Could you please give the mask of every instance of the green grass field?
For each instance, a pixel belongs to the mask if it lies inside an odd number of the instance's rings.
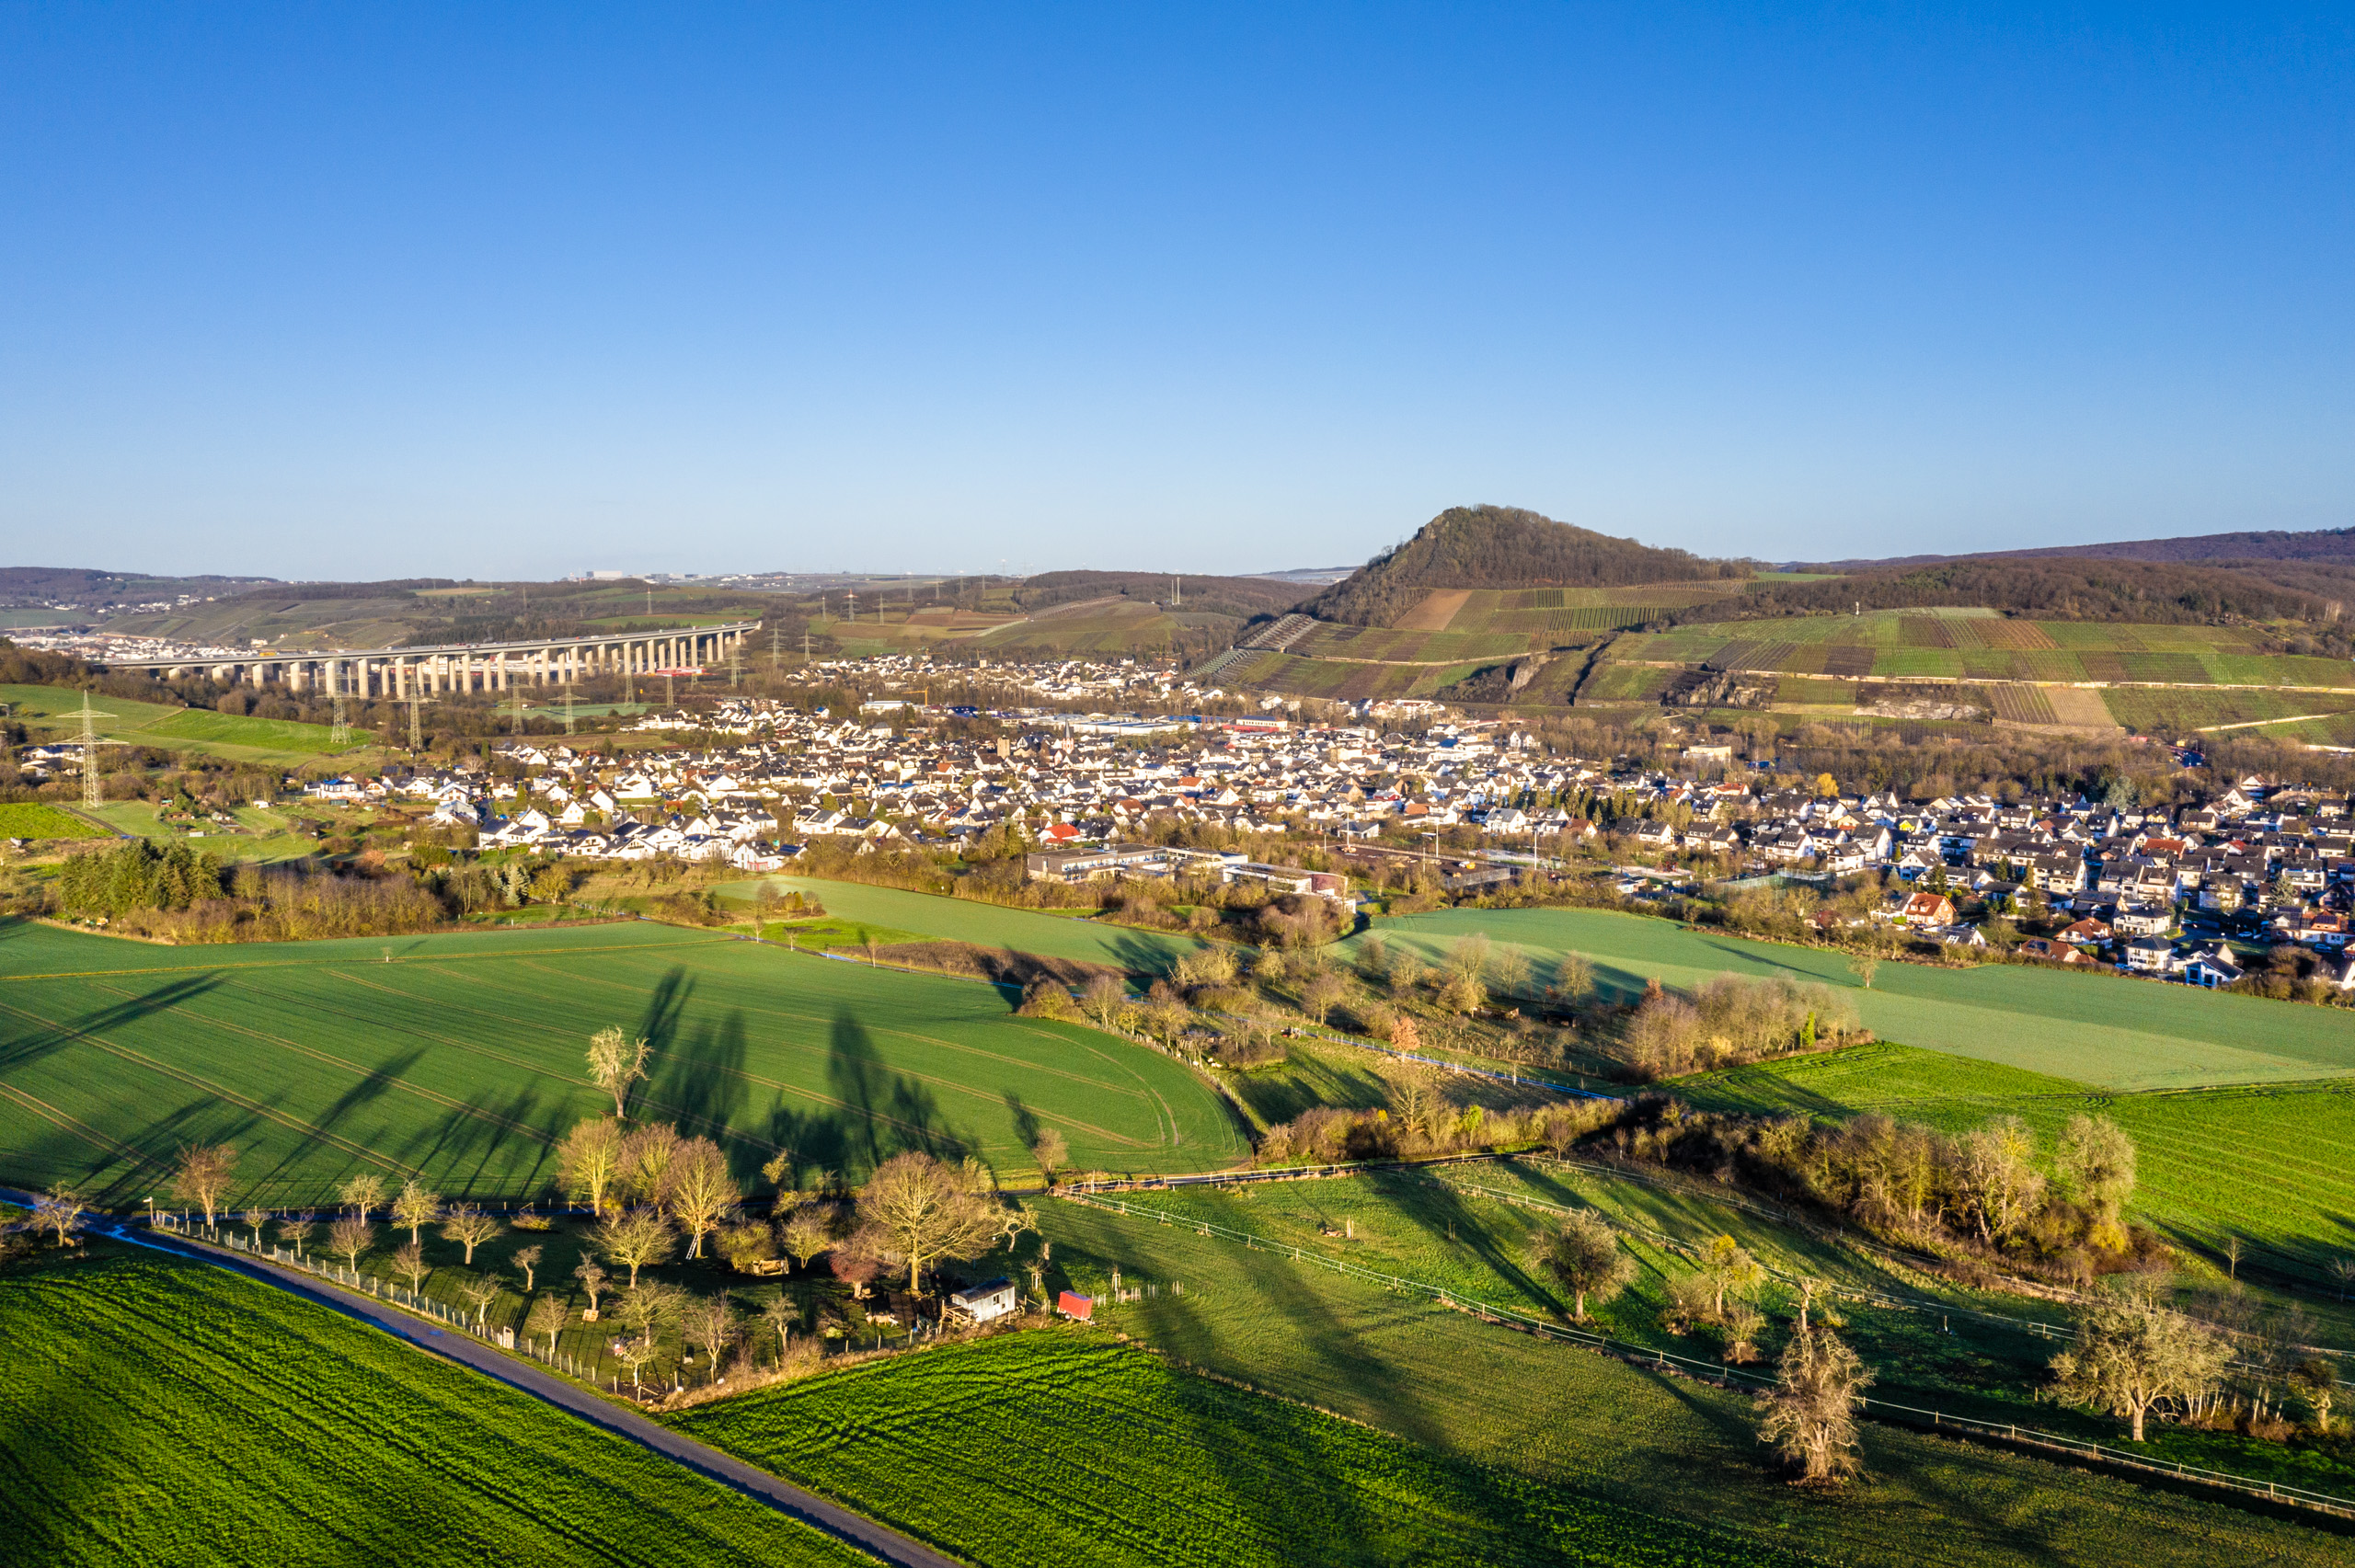
[[[2355,1253],[2355,1177],[2344,1152],[2355,1144],[2355,1084],[2345,1082],[2124,1094],[1989,1062],[1884,1044],[1679,1080],[1674,1092],[1701,1106],[1841,1117],[1869,1110],[1955,1131],[1976,1126],[1997,1114],[2018,1115],[2050,1144],[2071,1115],[2098,1113],[2118,1121],[2138,1145],[2141,1176],[2133,1210],[2172,1240],[2213,1253],[2226,1237],[2236,1234],[2284,1275],[2321,1288],[2328,1260]]]
[[[0,837],[36,840],[70,840],[106,837],[105,830],[57,807],[36,803],[0,803]]]
[[[781,893],[797,892],[818,898],[831,917],[893,933],[1109,966],[1137,974],[1163,974],[1180,957],[1205,945],[1194,937],[1139,930],[1073,917],[870,885],[793,876],[777,876],[721,885],[720,894],[730,900],[748,903],[763,879]]]
[[[328,745],[330,732],[327,727],[238,715],[94,694],[91,706],[109,716],[96,723],[100,737],[162,750],[178,750],[273,766],[292,766],[338,752]],[[81,691],[52,686],[0,685],[0,696],[36,734],[52,739],[78,735]],[[345,752],[360,750],[368,743],[360,740],[340,750]]]
[[[0,1272],[0,1333],[17,1361],[0,1393],[0,1553],[21,1563],[128,1565],[512,1562],[858,1564],[873,1560],[674,1463],[331,1311],[201,1265],[114,1254]]]
[[[238,1203],[316,1203],[354,1170],[421,1176],[449,1196],[520,1198],[550,1190],[553,1142],[574,1120],[612,1107],[586,1081],[581,1054],[590,1033],[612,1024],[649,1037],[656,1051],[631,1113],[718,1137],[742,1178],[788,1145],[803,1166],[854,1174],[906,1146],[975,1155],[1019,1178],[1032,1173],[1026,1148],[1040,1127],[1063,1131],[1078,1163],[1119,1171],[1215,1169],[1244,1150],[1230,1113],[1191,1071],[1161,1054],[1080,1026],[1013,1017],[1007,997],[984,984],[885,970],[652,923],[215,948],[163,948],[13,921],[0,924],[0,1173],[24,1186],[70,1178],[119,1205],[137,1203],[181,1141],[226,1139],[244,1150]]]
[[[1522,948],[1536,962],[1573,949],[1594,959],[1601,984],[1618,992],[1638,992],[1648,977],[1683,986],[1718,973],[1788,978],[1848,988],[1865,1025],[1884,1039],[1999,1063],[2118,1092],[2315,1080],[2355,1074],[2355,1013],[2209,992],[2144,981],[2013,965],[1956,969],[1884,962],[1871,990],[1859,990],[1843,955],[1832,951],[1757,942],[1638,916],[1582,910],[1443,910],[1377,925],[1384,941],[1433,955],[1474,931]]]
[[[1821,1562],[1966,1567],[2025,1562],[2185,1568],[2239,1559],[2318,1564],[2345,1562],[2343,1539],[2239,1512],[2220,1501],[2178,1495],[1889,1427],[1867,1426],[1864,1450],[1872,1474],[1844,1497],[1818,1498],[1782,1484],[1759,1444],[1747,1398],[1489,1326],[1422,1299],[1175,1226],[1054,1202],[1041,1216],[1058,1269],[1076,1280],[1100,1280],[1118,1264],[1127,1285],[1159,1287],[1141,1301],[1098,1305],[1097,1321],[1166,1354],[1269,1391],[1313,1402],[1454,1457],[1521,1471],[1561,1499],[1605,1501],[1654,1517],[1732,1531],[1747,1561],[1781,1550]],[[1463,1212],[1450,1239],[1444,1213],[1392,1214],[1430,1233],[1403,1245],[1471,1255],[1497,1235]],[[1343,1204],[1337,1182],[1219,1198],[1251,1230],[1263,1204]]]
[[[1066,1564],[1240,1568],[1326,1564],[1730,1564],[1795,1560],[1700,1525],[1653,1518],[1600,1499],[1562,1496],[1516,1472],[1432,1451],[1338,1419],[1175,1370],[1155,1357],[1081,1329],[1026,1333],[850,1369],[674,1418],[674,1425],[705,1441],[857,1504],[885,1520],[992,1568],[1060,1568]]]

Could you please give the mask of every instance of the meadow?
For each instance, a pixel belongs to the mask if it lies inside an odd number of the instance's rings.
[[[817,898],[835,920],[877,928],[889,939],[914,937],[949,941],[1108,966],[1133,974],[1164,974],[1181,957],[1206,945],[1194,937],[1101,923],[1090,920],[879,886],[791,876],[772,877],[723,884],[717,891],[732,901],[750,903],[763,881],[781,894],[796,892]]]
[[[1673,1093],[1699,1106],[1841,1118],[1871,1111],[1957,1132],[2002,1114],[2020,1116],[2050,1146],[2072,1115],[2100,1114],[2119,1122],[2138,1146],[2140,1179],[2132,1212],[2178,1244],[2218,1259],[2226,1239],[2238,1236],[2249,1250],[2250,1266],[2314,1289],[2337,1289],[2326,1268],[2332,1259],[2355,1253],[2355,1177],[2344,1152],[2355,1144],[2355,1084],[2342,1081],[2199,1091],[2121,1093],[1998,1064],[1881,1043],[1675,1081]]]
[[[1602,988],[1622,997],[1640,991],[1648,978],[1680,987],[1721,972],[1844,987],[1866,1026],[1880,1037],[2120,1092],[2316,1080],[2355,1074],[2355,1013],[2113,977],[2021,966],[1952,968],[1884,962],[1870,990],[1861,988],[1837,951],[1761,942],[1641,916],[1582,910],[1460,910],[1385,921],[1343,945],[1352,951],[1373,936],[1435,957],[1458,938],[1476,932],[1520,948],[1537,964],[1573,949],[1592,958]]]
[[[70,840],[106,837],[105,830],[70,812],[52,806],[26,802],[0,803],[0,838],[17,838],[33,840]]]
[[[181,750],[272,766],[296,766],[321,757],[361,750],[367,742],[359,740],[339,750],[329,746],[330,730],[323,726],[223,714],[94,693],[91,707],[108,716],[96,721],[100,737],[159,750]],[[77,737],[84,693],[77,689],[46,686],[0,685],[0,697],[38,738],[55,739]]]
[[[717,1138],[743,1180],[787,1148],[802,1171],[856,1175],[904,1147],[982,1159],[1013,1177],[1030,1178],[1029,1143],[1045,1128],[1063,1132],[1078,1164],[1119,1171],[1194,1170],[1225,1165],[1246,1149],[1232,1115],[1190,1070],[1159,1053],[1078,1025],[1014,1017],[1009,998],[989,985],[867,967],[649,922],[206,949],[147,945],[14,921],[0,924],[0,1173],[24,1186],[70,1179],[118,1207],[142,1199],[182,1141],[229,1141],[244,1150],[236,1203],[315,1204],[363,1168],[397,1182],[415,1174],[451,1197],[520,1199],[553,1190],[553,1142],[577,1119],[612,1110],[581,1061],[588,1035],[611,1024],[649,1038],[655,1051],[630,1113]]]
[[[1784,1551],[1811,1561],[1971,1567],[2024,1562],[2177,1568],[2245,1559],[2316,1564],[2346,1560],[2342,1538],[2242,1512],[2222,1501],[2165,1492],[1884,1425],[1867,1425],[1863,1449],[1871,1473],[1843,1497],[1822,1498],[1784,1485],[1758,1442],[1748,1397],[1507,1331],[1411,1296],[1175,1225],[1054,1202],[1040,1216],[1058,1269],[1074,1279],[1100,1282],[1118,1265],[1126,1286],[1158,1288],[1137,1301],[1098,1304],[1097,1322],[1170,1356],[1267,1391],[1324,1407],[1449,1456],[1522,1472],[1560,1500],[1607,1502],[1666,1522],[1729,1531],[1744,1561]],[[1458,1215],[1453,1237],[1443,1212],[1395,1213],[1384,1223],[1430,1231],[1417,1245],[1474,1253],[1505,1234]],[[1249,1230],[1261,1204],[1324,1202],[1339,1182],[1220,1196]]]
[[[672,1462],[331,1311],[213,1268],[101,1247],[97,1257],[14,1265],[0,1275],[0,1334],[17,1364],[0,1391],[0,1537],[9,1561],[50,1564],[154,1564],[596,1561],[618,1564],[858,1564],[873,1560]]]
[[[858,1505],[889,1523],[992,1568],[1060,1568],[1065,1564],[1231,1568],[1399,1564],[1773,1564],[1798,1560],[1698,1523],[1654,1519],[1603,1499],[1558,1495],[1527,1477],[1179,1371],[1151,1356],[1081,1329],[1051,1329],[936,1349],[746,1396],[672,1418],[689,1435]]]

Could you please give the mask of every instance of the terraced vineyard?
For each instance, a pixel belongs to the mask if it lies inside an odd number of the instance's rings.
[[[0,1177],[29,1186],[71,1179],[112,1203],[136,1202],[183,1140],[228,1140],[244,1150],[236,1203],[317,1204],[354,1170],[422,1178],[451,1197],[522,1198],[552,1189],[554,1140],[576,1119],[612,1106],[586,1080],[581,1054],[590,1033],[612,1024],[649,1038],[655,1051],[632,1111],[717,1138],[743,1180],[786,1146],[806,1165],[855,1174],[907,1146],[979,1158],[1027,1176],[1036,1127],[1062,1130],[1077,1162],[1120,1171],[1215,1168],[1243,1150],[1230,1114],[1187,1069],[1156,1052],[1079,1026],[1013,1017],[1007,997],[983,984],[884,970],[651,923],[207,949],[155,947],[11,921],[0,925]]]
[[[617,1564],[862,1565],[873,1560],[648,1451],[321,1308],[201,1265],[114,1255],[0,1273],[0,1334],[17,1361],[0,1393],[0,1538],[9,1562],[60,1565],[595,1562]]]

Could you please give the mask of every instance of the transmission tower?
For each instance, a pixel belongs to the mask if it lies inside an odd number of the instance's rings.
[[[511,716],[511,734],[520,736],[523,730],[523,724],[526,711],[521,689],[516,687],[513,691],[510,705]]]
[[[780,659],[781,627],[772,627],[772,674],[773,678],[778,673]]]
[[[332,717],[330,746],[340,748],[350,741],[350,728],[340,660],[329,660],[329,673],[332,693]]]
[[[91,707],[89,692],[86,689],[81,712],[81,768],[83,779],[83,804],[86,808],[95,808],[102,803],[102,793],[98,767],[98,750],[99,743],[96,731],[95,720],[99,717],[117,716],[110,714],[96,712]]]
[[[421,750],[421,715],[422,694],[413,691],[408,700],[408,747],[413,755]]]
[[[569,680],[563,690],[563,703],[565,733],[569,736],[575,733],[575,715],[574,712],[575,693],[573,687]]]
[[[730,640],[729,652],[729,661],[730,688],[734,689],[740,686],[741,672],[741,642]]]

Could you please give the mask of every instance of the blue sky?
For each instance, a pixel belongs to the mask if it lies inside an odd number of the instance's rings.
[[[312,576],[551,576],[572,570],[1269,568],[1358,561],[1452,503],[1489,500],[1706,553],[1818,557],[2355,523],[2354,22],[2346,7],[1467,6],[0,6],[0,562]]]

